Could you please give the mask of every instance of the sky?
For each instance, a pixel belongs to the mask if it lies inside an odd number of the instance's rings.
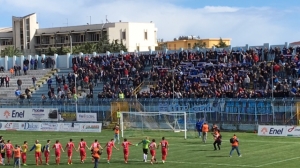
[[[106,15],[109,22],[119,22],[119,20],[126,22],[154,22],[158,30],[158,39],[162,39],[168,41],[180,36],[200,36],[200,38],[232,38],[232,46],[243,46],[246,44],[253,46],[261,45],[268,42],[272,45],[281,45],[286,42],[291,43],[291,42],[300,41],[300,24],[299,20],[300,8],[300,3],[296,0],[287,1],[279,0],[213,0],[209,1],[199,0],[104,0],[0,0],[0,27],[11,27],[11,20],[12,16],[24,16],[32,13],[36,13],[40,28],[69,26],[74,25],[84,25],[90,22],[91,17],[91,24],[102,23],[106,21]]]

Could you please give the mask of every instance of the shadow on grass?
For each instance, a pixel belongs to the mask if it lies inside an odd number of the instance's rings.
[[[204,143],[201,141],[180,141],[175,143],[189,144],[200,145],[206,145],[211,143]]]
[[[142,161],[132,160],[129,159],[127,164],[125,165],[130,164],[145,164],[145,162],[144,162],[141,160]],[[124,161],[118,160],[113,160],[115,161],[111,161],[110,164],[125,164]]]
[[[195,149],[193,150],[190,151],[211,151],[213,150],[201,149]]]
[[[205,157],[210,157],[214,158],[215,157],[215,158],[222,157],[229,157],[227,156],[218,156],[214,155],[214,156],[207,156]]]

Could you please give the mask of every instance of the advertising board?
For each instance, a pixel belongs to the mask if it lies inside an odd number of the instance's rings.
[[[0,129],[3,130],[19,130],[20,128],[20,123],[14,122],[1,122],[1,128]]]
[[[76,119],[77,121],[86,122],[97,122],[97,113],[77,113]]]
[[[287,137],[288,136],[300,137],[300,127],[296,126],[286,126],[287,133]]]
[[[56,123],[52,123],[48,122],[50,123],[41,123],[40,127],[40,131],[57,131],[58,129],[58,124]]]
[[[58,121],[58,110],[55,108],[3,108],[1,109],[0,110],[0,120],[17,121]]]
[[[44,122],[0,122],[0,130],[4,130],[23,131],[52,131],[71,132],[101,132],[102,127],[102,123],[62,123]]]
[[[261,136],[287,136],[287,128],[286,126],[270,125],[259,125],[258,130],[258,135]]]
[[[80,132],[80,123],[59,123],[58,131],[67,132]]]
[[[79,132],[101,132],[102,127],[102,123],[81,123],[81,131]]]
[[[41,123],[35,122],[23,122],[25,123],[20,123],[21,127],[20,125],[20,130],[29,131],[40,131],[40,127]]]
[[[74,112],[63,112],[59,113],[59,121],[76,121],[76,113]]]

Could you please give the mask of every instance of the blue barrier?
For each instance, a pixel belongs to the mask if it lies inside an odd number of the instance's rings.
[[[175,100],[171,99],[138,99],[143,107],[144,111],[155,112],[164,112],[183,111],[188,113],[187,119],[192,121],[196,118],[205,118],[212,121],[233,122],[272,122],[274,117],[279,121],[286,121],[292,119],[296,112],[296,103],[298,100],[293,99],[289,100],[277,99],[272,100],[270,99],[179,99]],[[48,100],[44,101],[40,100],[23,100],[13,101],[10,99],[0,99],[0,108],[49,108],[58,108],[59,112],[76,112],[75,103],[73,100],[60,101],[62,100]],[[111,110],[111,102],[120,101],[117,99],[97,99],[88,101],[80,99],[77,103],[77,108],[78,112],[88,113],[93,112],[98,113],[98,120],[101,121],[107,120],[110,116]],[[134,112],[139,110],[130,102],[135,102],[135,99],[129,99],[125,100],[129,103],[129,112]]]

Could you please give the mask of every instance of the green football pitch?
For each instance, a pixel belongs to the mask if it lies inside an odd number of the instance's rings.
[[[209,168],[231,167],[274,168],[287,167],[294,168],[298,167],[300,158],[298,150],[300,143],[299,138],[285,137],[259,137],[253,133],[236,133],[240,141],[240,150],[243,157],[238,157],[236,151],[233,155],[233,157],[229,157],[229,153],[231,148],[229,140],[233,134],[232,132],[222,133],[223,139],[221,150],[214,151],[212,146],[213,140],[211,135],[208,136],[208,141],[205,145],[200,139],[195,137],[195,132],[188,132],[188,139],[185,140],[182,132],[178,133],[173,132],[151,131],[139,131],[129,131],[125,132],[125,137],[131,142],[135,144],[147,136],[151,139],[155,138],[158,143],[163,135],[169,142],[170,146],[166,163],[162,165],[160,151],[157,151],[158,164],[151,165],[148,160],[147,163],[143,162],[142,150],[142,146],[131,146],[128,165],[124,163],[121,147],[117,145],[120,150],[114,150],[110,164],[106,164],[106,152],[104,151],[99,163],[99,167],[129,168],[154,167],[164,167],[181,168],[185,167],[194,168],[202,167]],[[13,144],[21,144],[26,140],[30,149],[36,139],[45,144],[49,138],[53,143],[59,139],[64,147],[71,137],[77,146],[80,138],[84,138],[90,145],[95,139],[99,140],[102,146],[113,137],[113,130],[104,130],[100,133],[75,133],[53,132],[27,132],[1,131],[0,134],[7,140],[11,140]],[[73,153],[73,165],[67,165],[67,160],[66,153],[62,153],[61,165],[55,165],[55,159],[52,152],[49,165],[48,167],[58,167],[62,168],[71,167],[77,168],[88,167],[93,167],[90,156],[90,152],[87,152],[88,158],[84,164],[80,164],[79,155],[78,151]],[[28,167],[35,167],[35,160],[32,152],[27,153]],[[151,159],[149,154],[148,159]]]

